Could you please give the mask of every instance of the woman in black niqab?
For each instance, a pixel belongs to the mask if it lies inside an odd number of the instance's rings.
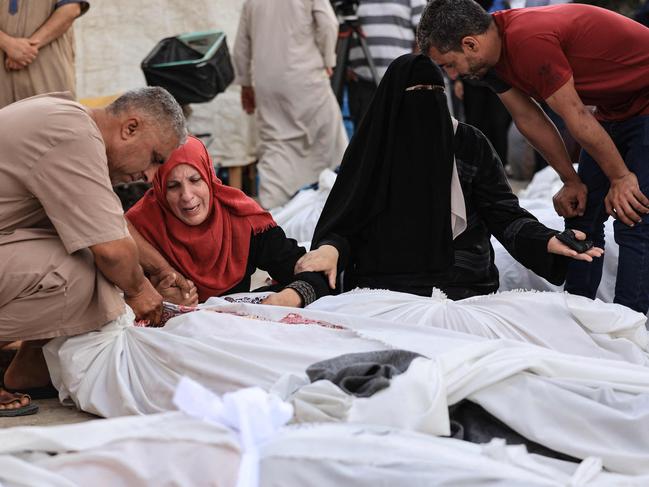
[[[346,271],[346,288],[358,286],[401,289],[410,275],[420,280],[427,274],[442,271],[453,264],[453,252],[451,230],[450,189],[453,160],[453,129],[444,91],[444,83],[441,71],[429,58],[419,55],[404,55],[393,62],[383,78],[367,113],[360,124],[344,156],[338,177],[324,208],[316,228],[312,244],[314,249],[327,242],[343,248],[347,258],[340,261]]]

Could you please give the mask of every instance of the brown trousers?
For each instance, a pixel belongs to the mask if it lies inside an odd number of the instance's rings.
[[[68,255],[55,231],[40,229],[21,229],[7,235],[0,235],[0,341],[32,340],[75,335],[98,329],[124,312],[124,302],[117,288],[108,281],[95,266],[92,254],[88,248]]]

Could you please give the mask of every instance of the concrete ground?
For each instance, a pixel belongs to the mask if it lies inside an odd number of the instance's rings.
[[[19,426],[38,426],[55,425],[76,423],[90,420],[98,418],[95,416],[78,410],[73,406],[65,406],[61,405],[58,399],[47,399],[43,400],[38,400],[34,401],[40,408],[36,414],[26,416],[7,418],[0,418],[0,428],[7,428]]]
[[[13,418],[0,418],[0,428],[4,428],[20,426],[37,426],[54,425],[75,423],[87,421],[98,418],[96,416],[80,411],[74,406],[67,406],[61,405],[57,399],[36,400],[35,402],[40,407],[39,412],[33,415]],[[511,180],[510,183],[515,193],[519,192],[527,186],[528,181]],[[263,285],[263,274],[258,274],[253,277],[255,281],[253,288]]]

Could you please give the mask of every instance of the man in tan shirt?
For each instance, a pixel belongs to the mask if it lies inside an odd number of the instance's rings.
[[[0,0],[0,85],[0,108],[18,100],[40,94],[58,91],[66,91],[75,92],[74,37],[72,26],[75,19],[86,12],[90,6],[86,0]]]
[[[180,107],[163,88],[143,88],[126,93],[106,108],[89,110],[71,100],[70,94],[57,93],[32,97],[12,104],[0,110],[0,125],[6,128],[0,132],[0,346],[19,339],[24,343],[5,373],[4,389],[0,389],[0,416],[36,412],[28,396],[7,391],[23,391],[48,384],[49,378],[40,347],[45,341],[54,337],[75,335],[97,329],[124,313],[126,301],[138,318],[156,321],[160,318],[162,299],[145,277],[138,261],[137,249],[128,232],[121,205],[111,184],[152,178],[157,168],[186,137],[185,121]]]

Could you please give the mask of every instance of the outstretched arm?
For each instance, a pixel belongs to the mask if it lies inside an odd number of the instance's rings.
[[[558,173],[564,185],[562,189],[554,196],[553,201],[555,209],[560,216],[573,217],[583,214],[585,209],[587,190],[575,171],[562,139],[557,129],[538,104],[528,96],[515,88],[512,88],[498,95],[511,114],[516,126],[537,151],[538,150],[549,163]]]
[[[592,249],[586,253],[578,254],[563,244],[554,236],[558,232],[543,225],[531,214],[520,207],[517,197],[513,193],[509,185],[502,165],[496,153],[483,134],[467,124],[460,124],[456,136],[456,157],[476,167],[478,171],[472,183],[472,202],[482,219],[486,224],[490,233],[496,237],[513,257],[527,268],[557,285],[564,281],[566,260],[555,258],[553,254],[588,261],[601,255],[601,249]],[[577,238],[583,240],[586,236],[582,234]]]
[[[159,323],[162,311],[162,297],[158,294],[144,274],[139,264],[138,252],[137,247],[132,238],[128,237],[90,246],[90,249],[93,253],[96,266],[108,280],[124,291],[124,297],[127,303],[133,310],[137,319],[146,319],[155,324]]]

